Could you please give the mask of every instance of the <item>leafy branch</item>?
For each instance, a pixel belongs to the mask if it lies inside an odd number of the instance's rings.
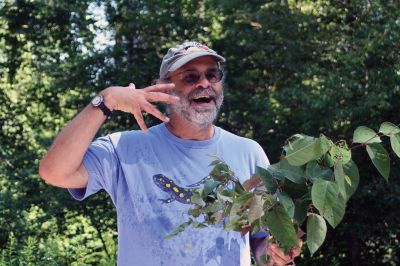
[[[212,178],[207,180],[203,185],[194,189],[192,199],[193,206],[188,212],[190,218],[165,237],[170,238],[182,232],[188,227],[201,228],[222,223],[225,230],[233,230],[243,233],[263,231],[267,232],[278,242],[285,252],[298,245],[297,228],[306,224],[306,240],[311,256],[318,250],[325,240],[327,229],[326,221],[335,229],[344,217],[347,202],[355,192],[358,186],[360,177],[358,167],[352,159],[352,150],[365,147],[368,155],[380,174],[388,181],[390,170],[390,158],[388,153],[381,143],[383,137],[389,137],[392,150],[400,158],[400,127],[388,122],[383,122],[378,132],[362,125],[354,131],[351,149],[345,140],[334,142],[322,134],[317,138],[301,134],[297,134],[288,139],[285,143],[281,160],[265,169],[257,166],[257,174],[242,184],[238,180],[227,164],[218,157],[210,164],[214,167],[210,174]]]

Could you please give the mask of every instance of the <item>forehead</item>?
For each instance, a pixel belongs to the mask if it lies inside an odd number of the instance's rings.
[[[218,67],[218,64],[216,59],[214,58],[216,57],[208,56],[202,56],[189,61],[189,62],[178,69],[177,68],[177,72],[180,72],[191,69],[200,70],[204,70],[213,67]]]

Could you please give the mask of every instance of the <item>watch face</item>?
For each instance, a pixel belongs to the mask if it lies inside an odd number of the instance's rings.
[[[103,100],[103,97],[100,95],[98,95],[94,97],[91,102],[93,106],[99,106]]]

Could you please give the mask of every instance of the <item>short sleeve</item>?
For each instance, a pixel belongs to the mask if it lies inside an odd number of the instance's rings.
[[[105,136],[98,139],[91,144],[84,156],[83,163],[89,174],[87,188],[72,189],[68,189],[72,197],[80,201],[97,192],[102,189],[106,190],[113,200],[114,204],[116,204],[116,190],[118,179],[119,160],[115,150],[115,148],[109,136]]]

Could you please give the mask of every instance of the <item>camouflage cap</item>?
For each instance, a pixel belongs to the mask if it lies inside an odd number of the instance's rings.
[[[196,58],[203,56],[212,56],[216,58],[218,62],[225,62],[225,58],[219,55],[215,51],[204,45],[197,42],[186,42],[176,47],[170,48],[167,53],[163,58],[162,63],[160,69],[160,79],[165,79],[168,75],[168,73],[176,70],[190,61]]]

